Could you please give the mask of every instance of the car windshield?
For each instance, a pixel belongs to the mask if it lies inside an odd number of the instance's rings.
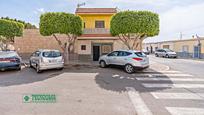
[[[175,52],[169,49],[165,49],[166,52]]]
[[[13,57],[17,56],[17,53],[15,52],[0,52],[0,58],[4,58]]]
[[[43,54],[43,57],[50,57],[51,58],[56,57],[60,57],[61,55],[61,53],[57,51],[45,51],[47,52],[43,52],[42,56]]]
[[[139,57],[146,57],[146,55],[142,52],[135,52],[135,56],[136,55]]]

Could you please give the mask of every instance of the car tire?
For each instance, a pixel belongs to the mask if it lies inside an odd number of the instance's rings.
[[[63,67],[62,67],[57,70],[63,70],[65,68]]]
[[[156,57],[159,57],[158,54],[155,54]]]
[[[40,69],[39,65],[36,65],[36,71],[37,73],[41,73],[42,71]]]
[[[34,68],[33,67],[31,63],[31,61],[29,61],[29,64],[30,68]]]
[[[131,73],[135,72],[134,67],[130,64],[126,64],[124,68],[125,72],[129,74],[133,74]]]
[[[21,71],[21,65],[19,65],[19,68],[18,66],[17,71]]]
[[[169,55],[167,54],[164,56],[167,58],[169,58]]]
[[[103,60],[101,61],[100,62],[100,67],[103,68],[107,67],[107,65],[105,61]]]

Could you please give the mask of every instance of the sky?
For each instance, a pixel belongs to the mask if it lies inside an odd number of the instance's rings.
[[[204,36],[204,0],[0,0],[0,17],[7,17],[14,18],[22,20],[29,22],[38,26],[39,18],[42,13],[49,12],[65,12],[74,13],[76,8],[77,4],[85,2],[87,4],[82,7],[103,7],[107,8],[112,7],[117,7],[120,11],[127,10],[148,10],[159,14],[160,18],[160,33],[158,36],[146,39],[145,42],[156,42],[161,41],[176,40],[181,39],[181,34],[183,39],[187,39],[192,38],[193,35]]]

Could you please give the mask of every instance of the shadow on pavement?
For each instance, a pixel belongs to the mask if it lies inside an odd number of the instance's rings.
[[[121,68],[105,68],[106,72],[106,73],[99,73],[95,78],[96,83],[98,84],[100,88],[102,88],[106,90],[118,92],[120,93],[121,92],[126,91],[126,87],[132,87],[136,89],[136,91],[143,92],[149,92],[159,90],[169,89],[171,87],[166,87],[150,88],[146,88],[141,84],[146,83],[163,84],[173,84],[173,83],[166,75],[162,75],[162,78],[168,79],[164,81],[140,81],[135,78],[146,78],[149,76],[140,75],[143,74],[145,72],[139,71],[135,72],[137,73],[132,74],[128,74],[121,70]],[[144,74],[162,74],[157,71],[153,70],[149,70],[152,72],[150,73],[146,73]]]
[[[30,68],[26,68],[19,71],[12,70],[1,72],[0,73],[0,87],[4,87],[9,86],[25,84],[32,83],[45,80],[56,76],[63,73],[63,71],[55,70],[44,71],[43,73],[38,74],[34,69]]]
[[[67,73],[98,73],[95,77],[94,79],[96,83],[100,88],[111,91],[120,92],[126,91],[126,87],[132,87],[136,89],[137,91],[142,92],[148,92],[158,90],[168,89],[168,87],[158,88],[147,88],[143,87],[142,83],[157,83],[159,84],[164,83],[169,84],[173,84],[171,80],[161,81],[140,81],[135,78],[138,77],[142,77],[140,78],[147,77],[149,76],[142,76],[143,72],[139,71],[133,74],[137,75],[135,76],[132,74],[128,74],[124,72],[121,68],[100,68],[97,66],[85,66],[87,65],[82,66],[78,65],[80,66],[75,66],[69,67],[63,70],[64,71],[54,70],[45,71],[42,73],[38,74],[34,69],[30,68],[26,68],[21,71],[12,71],[0,72],[0,87],[4,87],[16,85],[27,84],[41,81],[49,79],[57,76],[66,72]],[[151,69],[151,73],[148,74],[163,74]],[[164,78],[168,79],[168,76],[163,75],[162,78]],[[68,76],[67,76],[65,77],[70,77]]]

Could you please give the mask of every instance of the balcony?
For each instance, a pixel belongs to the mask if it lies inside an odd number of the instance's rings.
[[[83,31],[83,34],[110,34],[110,29],[100,28],[89,29],[85,28]]]

